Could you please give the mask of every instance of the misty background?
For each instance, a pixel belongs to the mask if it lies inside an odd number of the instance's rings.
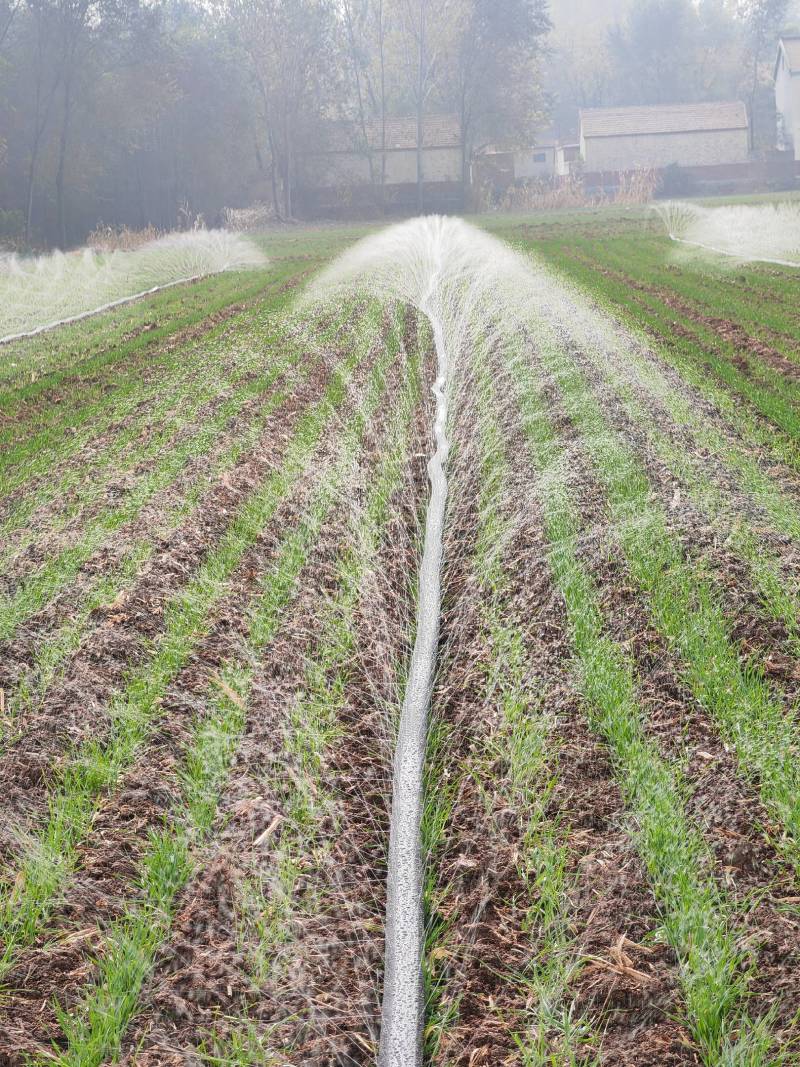
[[[221,222],[223,209],[265,202],[277,218],[292,218],[296,186],[303,176],[304,157],[347,133],[355,150],[394,116],[455,115],[462,126],[464,174],[474,154],[486,146],[526,147],[550,127],[562,139],[577,135],[579,108],[741,99],[750,111],[753,153],[768,154],[775,146],[773,67],[779,32],[800,28],[800,0],[427,0],[161,0],[0,0],[0,242],[17,247],[68,247],[81,242],[98,223],[167,230]]]

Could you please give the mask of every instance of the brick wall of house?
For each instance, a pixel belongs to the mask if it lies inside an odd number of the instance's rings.
[[[748,130],[736,130],[598,137],[582,139],[582,152],[586,170],[593,172],[606,171],[625,171],[637,168],[662,168],[674,163],[684,166],[703,166],[744,162],[748,160],[749,148]]]

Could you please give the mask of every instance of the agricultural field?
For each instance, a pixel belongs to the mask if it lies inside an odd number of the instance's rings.
[[[607,208],[562,214],[412,221],[385,232],[350,227],[284,228],[257,238],[264,257],[0,348],[0,782],[0,1066],[261,1067],[360,1065],[455,1067],[775,1067],[800,1063],[800,270],[741,261],[670,241],[660,216],[646,209]],[[408,884],[420,915],[405,913],[397,773],[418,774],[422,800],[410,823],[422,861]],[[434,520],[427,464],[435,452],[448,476],[441,531]],[[396,988],[416,935],[422,988]],[[386,1037],[386,986],[411,1047]],[[415,690],[428,716],[404,737]],[[436,653],[429,701],[424,642]]]

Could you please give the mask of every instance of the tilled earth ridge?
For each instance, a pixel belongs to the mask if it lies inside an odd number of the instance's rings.
[[[406,653],[409,604],[403,604],[402,585],[413,565],[408,524],[415,522],[420,472],[418,462],[409,465],[398,509],[374,572],[360,598],[356,618],[359,646],[340,714],[340,737],[327,756],[319,793],[335,799],[318,829],[321,841],[304,867],[284,945],[277,946],[270,973],[260,983],[253,969],[257,931],[246,885],[264,883],[269,901],[271,880],[283,856],[286,808],[296,773],[287,745],[288,711],[302,695],[320,631],[321,605],[334,597],[339,556],[349,543],[352,517],[343,505],[325,526],[276,640],[258,669],[240,752],[221,799],[217,832],[208,850],[209,861],[184,894],[172,935],[148,988],[143,1016],[131,1034],[126,1062],[142,1066],[192,1062],[193,1050],[213,1032],[219,1040],[246,1015],[287,1063],[368,1063],[374,1029],[382,946],[385,807],[388,787],[385,706],[396,695],[392,658]],[[347,495],[362,500],[383,441],[380,415]],[[426,424],[417,414],[418,431]]]
[[[181,755],[196,716],[203,713],[210,676],[235,653],[245,635],[247,606],[286,529],[295,524],[318,475],[330,462],[325,453],[335,444],[337,422],[302,481],[237,569],[230,592],[215,610],[208,636],[203,639],[167,692],[157,729],[114,793],[103,804],[93,823],[91,838],[82,846],[78,873],[55,920],[62,937],[48,948],[49,936],[23,953],[5,982],[18,993],[0,1017],[0,1034],[9,1015],[9,1040],[15,1051],[8,1064],[24,1063],[26,1054],[44,1050],[59,1035],[53,1007],[56,997],[67,1009],[93,971],[91,959],[107,926],[121,916],[137,893],[134,877],[151,829],[156,829],[180,798],[179,770]],[[364,361],[356,376],[363,383],[370,360]],[[358,385],[346,404],[357,403]]]
[[[716,861],[713,874],[734,898],[745,904],[741,921],[741,942],[748,945],[756,970],[750,988],[752,992],[751,1013],[759,1016],[775,1008],[777,1033],[791,1024],[800,1006],[794,987],[800,956],[800,930],[794,908],[785,906],[792,901],[796,875],[786,867],[771,842],[780,836],[780,828],[772,825],[758,798],[755,787],[744,780],[731,751],[722,741],[708,714],[681,681],[682,667],[651,623],[644,597],[634,589],[615,543],[613,529],[607,527],[605,532],[582,541],[581,558],[597,579],[610,634],[633,654],[638,671],[639,695],[648,734],[656,740],[663,755],[675,759],[682,768],[689,787],[687,812],[701,831]],[[585,528],[601,531],[606,522],[604,497],[589,473],[591,466],[582,443],[568,419],[560,421],[562,435],[568,440],[573,498],[580,503]],[[752,618],[741,626],[750,632],[762,621]],[[551,386],[551,401],[556,409],[559,403],[556,390]],[[691,532],[683,525],[681,532],[691,546]],[[793,1028],[786,1038],[797,1039]]]
[[[664,1020],[679,1007],[675,959],[665,946],[647,944],[659,922],[644,872],[626,829],[626,813],[603,747],[591,734],[572,678],[570,641],[563,604],[548,572],[541,516],[517,419],[505,405],[499,416],[508,451],[514,536],[505,553],[507,574],[512,575],[508,617],[520,620],[529,672],[525,682],[532,693],[541,695],[541,713],[551,720],[554,788],[546,816],[563,829],[568,861],[568,909],[575,959],[584,961],[565,997],[602,1032],[603,1063],[628,1065],[694,1064],[682,1027]],[[517,872],[526,828],[504,804],[499,784],[508,770],[499,763],[485,768],[479,783],[468,779],[453,820],[455,837],[442,866],[441,885],[454,884],[462,922],[454,925],[457,946],[447,996],[460,1001],[456,1024],[447,1030],[437,1062],[465,1064],[522,1064],[524,1055],[512,1038],[518,1032],[524,1050],[526,1012],[536,1013],[536,1003],[526,1002],[526,988],[508,977],[537,964],[537,929],[524,932],[526,897],[531,891]],[[476,706],[475,663],[486,662],[490,653],[480,626],[474,583],[462,582],[472,606],[454,605],[462,626],[471,612],[473,621],[462,633],[466,653],[456,657],[455,687],[452,702],[459,716],[459,758],[468,759],[477,737],[499,727],[497,710]],[[513,385],[505,381],[501,391],[513,396]]]

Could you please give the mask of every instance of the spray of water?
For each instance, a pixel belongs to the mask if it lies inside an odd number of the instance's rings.
[[[97,313],[166,287],[224,271],[259,268],[266,264],[265,257],[254,243],[241,235],[220,231],[194,231],[189,233],[170,235],[148,243],[133,251],[96,252],[90,249],[38,257],[0,256],[0,344],[35,334]]]
[[[436,403],[434,432],[435,449],[427,467],[431,486],[419,579],[416,636],[395,747],[387,893],[386,948],[379,1064],[383,1067],[413,1067],[421,1062],[423,1016],[422,961],[424,938],[422,907],[423,871],[420,836],[423,801],[423,780],[429,712],[439,637],[443,540],[447,494],[448,425],[458,362],[474,341],[485,342],[501,327],[505,337],[513,326],[518,281],[525,272],[524,262],[506,246],[460,220],[430,217],[395,226],[360,243],[336,262],[319,280],[309,295],[312,300],[331,299],[344,288],[409,303],[427,317],[433,331],[438,371],[432,390]]]
[[[682,244],[699,248],[742,261],[761,262],[790,267],[800,267],[800,203],[793,201],[772,204],[724,206],[710,209],[683,202],[669,202],[656,206],[671,240]]]

